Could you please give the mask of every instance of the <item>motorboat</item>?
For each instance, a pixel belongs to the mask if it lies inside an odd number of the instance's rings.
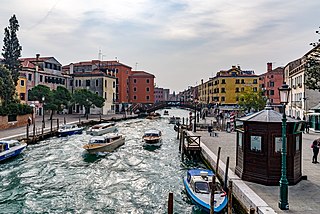
[[[163,114],[164,115],[169,115],[169,113],[166,109]]]
[[[93,135],[94,136],[98,136],[102,135],[116,131],[116,127],[114,122],[109,122],[111,123],[105,123],[97,124],[93,126],[87,130],[87,134]]]
[[[113,133],[109,133],[109,134],[101,136],[95,136],[90,139],[88,144],[86,144],[82,147],[85,149],[91,154],[95,154],[99,152],[111,152],[125,143],[125,137],[122,135]]]
[[[142,138],[145,143],[145,145],[160,146],[162,143],[162,135],[161,131],[155,129],[151,129],[146,131],[145,132]]]
[[[211,185],[214,174],[213,171],[206,169],[192,169],[187,171],[187,175],[183,180],[186,191],[188,195],[196,205],[206,212],[210,212]],[[228,201],[226,193],[223,189],[218,181],[216,181],[216,189],[214,195],[214,213],[218,213],[225,209]]]
[[[180,124],[181,120],[181,119],[182,118],[173,116],[169,118],[169,123],[171,124],[175,124],[176,125]]]
[[[17,140],[1,140],[0,143],[0,161],[4,161],[5,160],[16,156],[20,154],[22,151],[27,145],[26,143],[22,143]]]
[[[153,112],[149,113],[149,115],[145,118],[148,119],[159,119],[161,115],[159,114],[161,113],[156,112]]]
[[[83,130],[83,127],[79,127],[75,124],[63,124],[63,126],[62,124],[58,130],[58,136],[64,137],[65,136],[77,134],[82,134]]]

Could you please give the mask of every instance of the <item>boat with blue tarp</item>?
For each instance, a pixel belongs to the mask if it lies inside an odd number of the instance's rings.
[[[27,145],[26,143],[22,143],[17,140],[1,140],[0,143],[0,162],[16,156],[20,154],[22,151]]]

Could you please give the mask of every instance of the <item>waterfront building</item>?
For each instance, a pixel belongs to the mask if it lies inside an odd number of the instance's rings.
[[[68,81],[72,78],[70,76],[63,73],[61,63],[53,57],[40,57],[40,54],[37,54],[35,58],[20,58],[21,64],[19,83],[20,84],[18,87],[20,91],[21,83],[25,84],[25,93],[23,96],[23,92],[19,95],[21,100],[24,96],[27,104],[34,104],[35,106],[36,114],[42,115],[43,109],[41,103],[33,101],[28,101],[28,91],[39,84],[47,86],[52,90],[56,90],[58,86],[63,86],[70,90],[70,85],[68,85]]]
[[[154,80],[155,76],[151,74],[144,71],[132,71],[128,81],[129,85],[128,89],[129,95],[129,103],[134,104],[139,104],[137,103],[144,104],[152,104],[155,102],[154,91]]]
[[[307,119],[310,108],[316,106],[320,101],[320,92],[316,90],[311,90],[306,87],[304,83],[306,78],[305,71],[306,61],[308,56],[313,53],[315,48],[314,48],[308,52],[302,57],[290,62],[286,65],[284,69],[285,81],[291,88],[288,105],[286,107],[286,112],[289,116],[302,119],[305,117]],[[310,127],[311,129],[314,127]]]
[[[169,99],[169,95],[170,91],[171,90],[162,88],[158,87],[155,87],[154,90],[154,101],[155,103],[159,102],[168,101]]]
[[[246,92],[252,91],[254,92],[258,92],[259,88],[258,76],[254,74],[254,71],[241,70],[240,66],[232,66],[232,68],[228,70],[224,70],[217,72],[216,77],[210,78],[206,83],[201,80],[201,84],[198,87],[198,98],[201,103],[208,104],[218,104],[224,106],[228,106],[235,107],[238,103],[241,93]]]
[[[282,86],[284,79],[284,68],[282,67],[277,67],[276,69],[272,69],[272,63],[268,62],[270,63],[267,63],[267,72],[260,75],[259,76],[259,86],[263,93],[266,98],[270,101],[270,105],[273,106],[278,106],[278,108],[280,104],[280,100],[278,88]]]
[[[19,100],[20,100],[21,103],[27,103],[27,78],[25,74],[24,73],[20,73],[20,74],[16,88],[16,92]]]

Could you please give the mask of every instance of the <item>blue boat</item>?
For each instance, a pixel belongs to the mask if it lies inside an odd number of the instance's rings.
[[[16,156],[20,154],[22,151],[27,145],[26,143],[21,143],[17,140],[1,140],[0,143],[0,162]]]
[[[212,180],[214,174],[213,171],[206,169],[192,169],[187,171],[187,176],[183,180],[186,191],[188,195],[196,205],[200,207],[204,211],[209,213],[210,211],[211,186]],[[214,194],[214,212],[218,213],[225,209],[228,201],[226,193],[221,186],[220,183],[216,182],[216,190]]]
[[[70,135],[78,134],[82,134],[84,128],[83,127],[79,127],[75,124],[63,124],[58,130],[58,135],[62,137],[64,137]]]

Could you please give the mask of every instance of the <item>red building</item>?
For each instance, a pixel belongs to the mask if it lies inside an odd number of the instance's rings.
[[[272,105],[279,105],[280,103],[279,93],[278,88],[282,86],[284,79],[284,69],[283,67],[279,67],[275,69],[272,69],[272,63],[267,63],[267,72],[259,76],[259,85],[262,90],[263,91],[265,96],[269,99]]]
[[[142,71],[132,71],[132,73],[129,77],[129,103],[136,104],[134,103],[153,104],[154,102],[154,80],[155,76],[146,72]]]

